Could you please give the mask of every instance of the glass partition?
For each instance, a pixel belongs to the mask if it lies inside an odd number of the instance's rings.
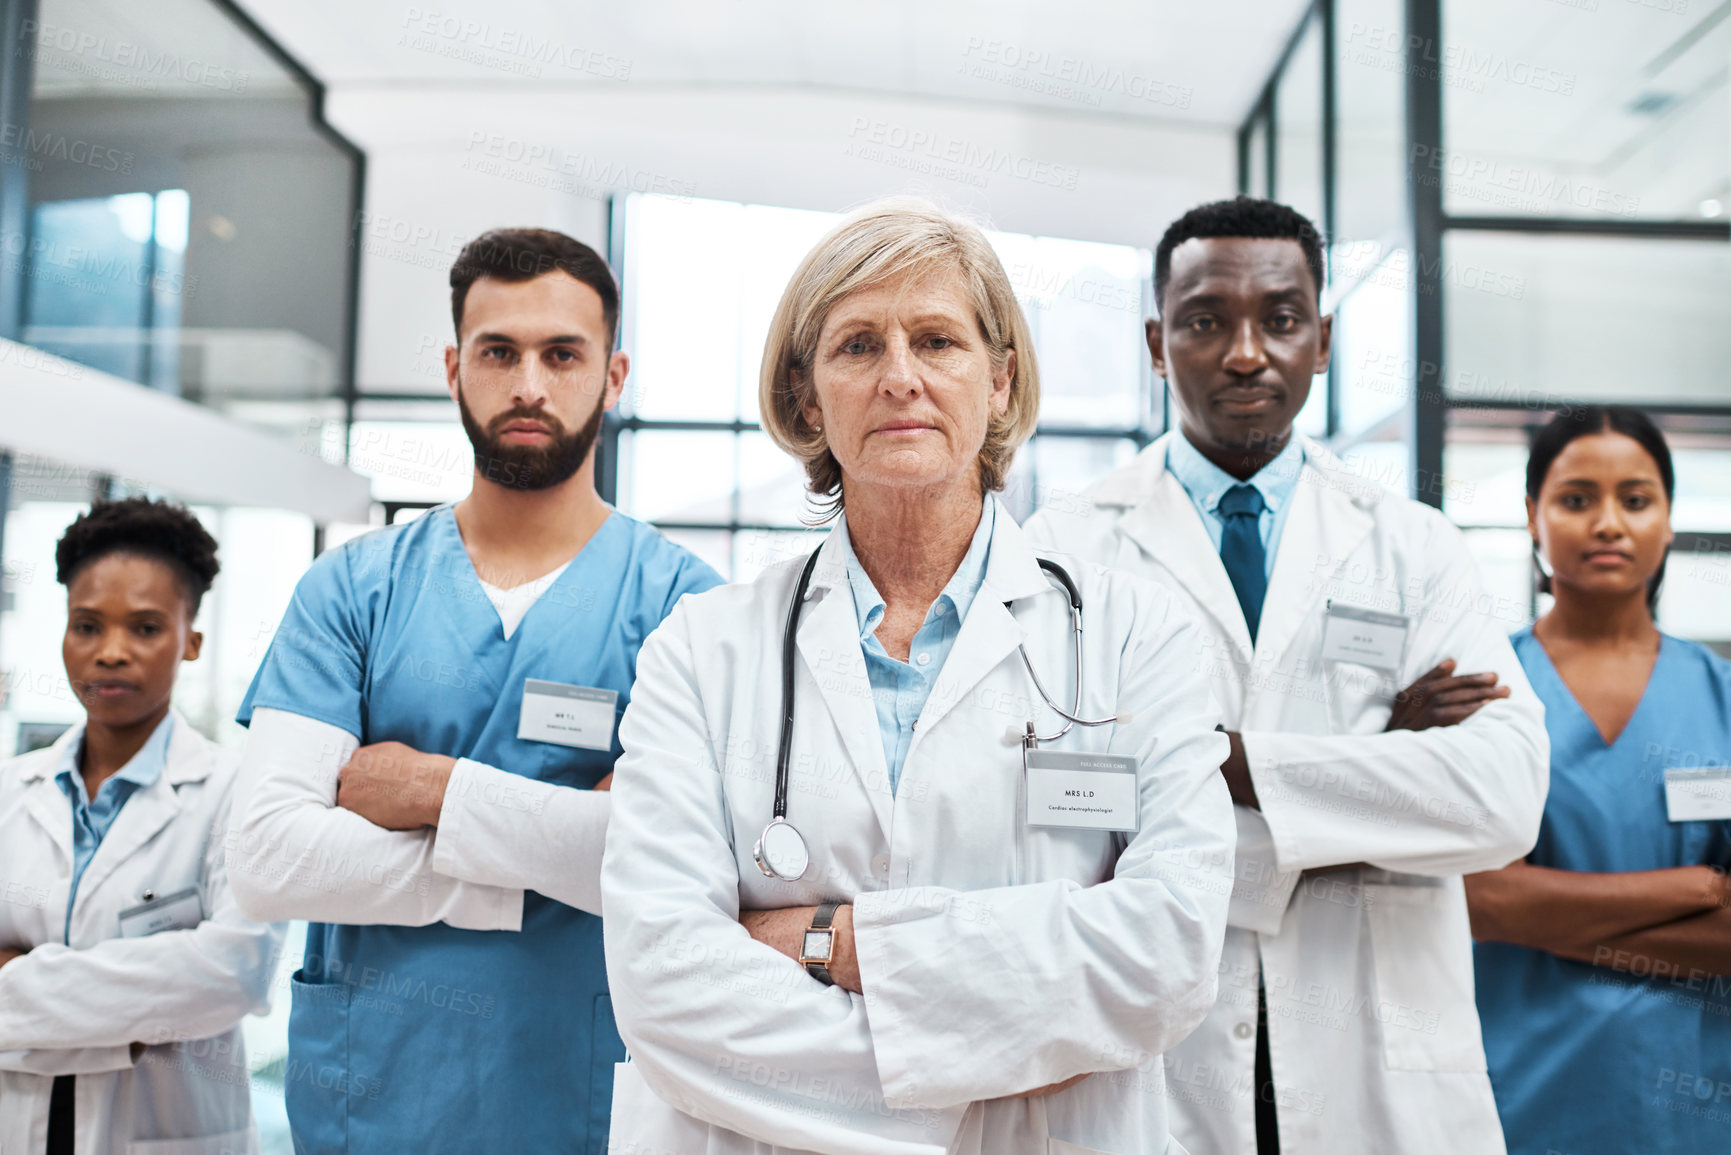
[[[1446,212],[1455,215],[1678,221],[1727,219],[1731,214],[1731,101],[1726,61],[1731,60],[1731,24],[1722,5],[1663,0],[1560,4],[1552,0],[1449,0],[1443,6],[1446,51],[1442,55],[1446,144],[1440,168]]]
[[[1366,250],[1347,262],[1364,271],[1402,241],[1406,187],[1406,159],[1403,78],[1398,38],[1403,16],[1401,0],[1336,0],[1333,16],[1335,31],[1335,111],[1336,168],[1334,190],[1335,219],[1332,239],[1336,250]],[[1333,271],[1338,281],[1342,269]]]
[[[23,340],[77,361],[287,433],[312,416],[334,414],[348,378],[354,253],[350,241],[360,177],[359,154],[310,116],[312,95],[303,79],[221,6],[202,0],[161,0],[144,13],[113,5],[45,0],[19,48],[34,65],[28,125],[4,144],[27,172],[29,236],[6,241],[20,258]]]
[[[1313,15],[1307,22],[1287,60],[1275,90],[1276,159],[1274,166],[1275,198],[1291,206],[1322,228],[1326,228],[1322,131],[1323,123],[1323,40],[1321,19]]]
[[[1443,268],[1448,297],[1446,359],[1448,392],[1457,399],[1551,408],[1565,401],[1637,400],[1644,404],[1726,402],[1731,396],[1731,250],[1723,241],[1457,231],[1446,233]]]

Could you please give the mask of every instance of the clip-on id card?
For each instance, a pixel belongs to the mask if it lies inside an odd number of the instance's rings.
[[[1326,606],[1321,654],[1322,660],[1347,661],[1391,672],[1400,670],[1411,619],[1403,615],[1366,609],[1329,600]]]
[[[1026,821],[1029,826],[1131,832],[1139,829],[1136,762],[1128,756],[1099,753],[1078,753],[1024,748],[1026,791]]]

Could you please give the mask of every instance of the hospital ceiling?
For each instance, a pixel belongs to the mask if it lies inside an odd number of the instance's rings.
[[[602,4],[591,0],[424,0],[420,5],[346,0],[242,0],[244,8],[319,78],[334,87],[399,86],[566,91],[588,87],[646,92],[744,89],[839,90],[971,104],[1052,109],[1103,119],[1140,118],[1235,128],[1243,118],[1307,6],[1308,0],[1101,0],[1073,5],[1042,0],[820,0],[635,0]]]

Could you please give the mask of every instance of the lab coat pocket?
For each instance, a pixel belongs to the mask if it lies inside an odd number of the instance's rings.
[[[1385,1066],[1398,1070],[1484,1072],[1486,1067],[1472,983],[1470,936],[1459,886],[1365,884],[1364,903],[1369,924],[1376,990],[1374,1012],[1383,1039]]]
[[[1094,1148],[1084,1147],[1080,1145],[1053,1138],[1048,1138],[1048,1155],[1113,1155],[1113,1153]]]
[[[596,995],[594,1001],[593,1021],[590,1036],[592,1044],[590,1075],[588,1134],[589,1138],[586,1155],[606,1155],[608,1126],[614,1091],[615,1069],[625,1057],[625,1049],[618,1033],[608,995]]]
[[[129,1142],[125,1148],[126,1155],[257,1155],[259,1147],[255,1130],[250,1128],[197,1138]]]
[[[346,983],[306,983],[304,970],[297,970],[291,978],[290,1049],[285,1071],[285,1104],[298,1155],[345,1155],[348,1148],[348,1098],[355,1088],[350,1074],[349,1033],[350,989]]]

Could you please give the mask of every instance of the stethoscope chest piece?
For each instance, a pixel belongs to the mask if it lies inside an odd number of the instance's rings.
[[[800,879],[809,867],[809,854],[804,840],[795,827],[778,815],[767,825],[754,848],[753,857],[760,871],[769,877],[791,882]]]
[[[808,848],[801,834],[786,820],[789,785],[789,768],[794,720],[794,670],[796,658],[796,636],[801,610],[821,549],[811,553],[796,583],[784,632],[782,654],[781,716],[772,817],[753,849],[753,859],[766,877],[792,882],[802,878],[810,864]],[[1092,719],[1079,717],[1082,699],[1082,603],[1080,593],[1067,571],[1057,563],[1041,557],[1037,564],[1060,583],[1069,600],[1077,682],[1072,707],[1066,712],[1054,702],[1039,679],[1024,646],[1017,647],[1041,700],[1066,723],[1052,734],[1038,734],[1031,720],[1020,734],[1012,730],[1009,738],[1022,744],[1024,768],[1028,751],[1063,737],[1073,725],[1092,726],[1128,721],[1127,713]]]

